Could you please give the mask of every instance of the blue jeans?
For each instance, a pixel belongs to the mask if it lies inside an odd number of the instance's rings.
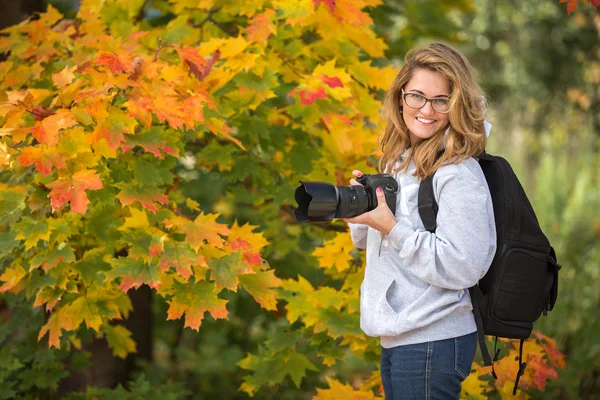
[[[454,338],[430,342],[400,346],[388,349],[382,348],[381,361],[381,374],[386,400],[423,399],[458,399],[461,389],[461,382],[469,375],[476,350],[477,344],[476,332],[470,334]]]

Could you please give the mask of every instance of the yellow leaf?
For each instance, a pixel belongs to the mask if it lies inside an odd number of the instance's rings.
[[[349,72],[356,80],[369,87],[383,90],[387,90],[392,83],[398,72],[398,70],[390,66],[379,68],[370,66],[371,61],[365,61],[363,62],[356,63],[347,67]]]
[[[365,391],[355,390],[352,386],[343,384],[335,379],[326,376],[327,383],[329,384],[330,389],[317,389],[317,395],[313,396],[313,400],[337,400],[341,399],[364,400],[372,400],[378,398],[370,391]]]
[[[136,343],[131,337],[131,331],[120,325],[106,325],[104,331],[105,329],[106,338],[109,346],[112,350],[114,355],[120,358],[125,359],[128,354],[136,351]]]
[[[250,43],[246,41],[244,37],[240,35],[239,37],[226,39],[220,38],[212,38],[200,47],[199,51],[202,56],[208,56],[213,54],[216,50],[220,50],[220,59],[226,59],[244,52]]]
[[[346,232],[342,232],[337,234],[335,238],[325,243],[323,247],[316,248],[312,255],[318,258],[320,266],[326,268],[335,267],[338,272],[342,272],[348,269],[350,265],[349,263],[353,257],[349,253],[354,247],[350,235]]]
[[[146,212],[143,210],[139,210],[135,208],[129,208],[132,217],[126,217],[123,225],[118,228],[119,231],[124,231],[130,228],[140,228],[149,227],[150,225]]]
[[[354,27],[345,31],[347,37],[355,43],[372,57],[377,58],[384,57],[384,52],[388,47],[384,40],[376,36],[375,32],[367,26],[357,26],[359,27]]]
[[[479,379],[479,374],[475,372],[468,375],[466,379],[462,382],[461,387],[461,391],[460,398],[483,399],[487,399],[484,393],[488,388],[487,382],[485,382]],[[472,369],[477,370],[481,367],[476,363],[474,363]]]
[[[6,282],[0,287],[0,292],[5,292],[15,287],[23,278],[27,272],[20,265],[16,264],[16,265],[8,267],[0,277],[0,281]]]
[[[32,248],[37,245],[38,241],[41,240],[48,242],[50,238],[51,232],[46,226],[43,231],[41,230],[35,230],[30,234],[26,237],[23,234],[23,232],[19,232],[15,237],[15,239],[20,240],[25,239],[25,249],[28,250]],[[37,225],[40,226],[42,225]]]
[[[269,243],[264,237],[263,233],[259,232],[252,232],[260,226],[254,226],[247,223],[243,226],[239,226],[237,221],[237,219],[231,227],[230,232],[228,238],[229,242],[235,242],[238,238],[242,240],[250,245],[249,250],[255,253],[259,253],[262,248],[269,244]]]

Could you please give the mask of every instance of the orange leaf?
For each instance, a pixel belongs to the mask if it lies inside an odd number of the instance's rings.
[[[53,211],[60,209],[66,202],[70,202],[72,212],[75,213],[85,214],[89,201],[85,190],[95,190],[102,189],[103,185],[98,175],[92,170],[83,170],[76,172],[70,179],[58,179],[47,186],[52,189],[49,195]]]
[[[214,284],[204,281],[194,284],[181,284],[175,281],[174,284],[175,293],[169,302],[169,307],[167,319],[170,320],[181,318],[185,313],[185,326],[198,331],[207,310],[215,319],[222,318],[227,318],[228,312],[226,306],[227,300],[219,299],[214,291]]]
[[[277,294],[274,289],[281,286],[281,280],[276,277],[273,270],[269,270],[253,274],[239,275],[239,283],[243,288],[247,290],[260,306],[268,310],[276,310],[277,300],[276,296]]]
[[[156,191],[137,191],[133,188],[125,187],[117,196],[123,207],[128,206],[137,201],[143,206],[143,208],[148,210],[155,214],[158,208],[154,202],[156,202],[163,205],[168,203],[168,197],[163,193]]]
[[[70,128],[78,123],[73,117],[70,111],[65,109],[61,109],[54,114],[46,118],[41,121],[37,121],[33,129],[33,136],[41,143],[46,144],[49,146],[55,146],[58,142],[58,133],[60,130]]]
[[[66,86],[72,82],[76,78],[73,72],[77,69],[77,65],[70,68],[66,67],[60,72],[52,75],[52,79],[55,86],[60,89]]]
[[[66,167],[65,161],[63,157],[59,155],[56,148],[52,147],[44,150],[39,147],[26,147],[22,149],[22,153],[19,157],[19,161],[22,166],[27,166],[33,164],[35,164],[37,171],[44,176],[50,174],[53,166],[59,169]]]
[[[274,25],[271,21],[272,16],[275,14],[275,10],[269,9],[264,12],[256,15],[252,18],[249,26],[245,30],[247,37],[249,41],[259,42],[263,42],[267,40],[271,35],[277,33]]]
[[[122,62],[116,54],[112,53],[101,53],[97,59],[95,65],[105,66],[109,68],[109,70],[113,73],[128,72],[132,72],[132,67],[126,63]]]
[[[220,215],[216,214],[206,214],[202,213],[192,222],[183,218],[176,218],[169,221],[169,223],[177,226],[187,235],[186,239],[188,244],[197,252],[202,245],[206,242],[211,246],[219,248],[223,248],[224,244],[224,240],[222,236],[226,236],[230,233],[230,229],[226,225],[216,222],[216,218]]]

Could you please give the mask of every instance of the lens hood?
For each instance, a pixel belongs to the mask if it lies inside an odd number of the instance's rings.
[[[334,185],[324,182],[300,181],[301,185],[295,190],[295,199],[298,205],[294,212],[294,216],[297,222],[306,222],[331,221],[335,216],[338,203],[338,190]]]

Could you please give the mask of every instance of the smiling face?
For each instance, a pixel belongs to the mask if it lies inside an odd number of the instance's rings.
[[[431,102],[427,101],[425,105],[419,109],[411,108],[402,100],[403,111],[402,115],[410,134],[411,146],[421,140],[430,138],[436,133],[447,126],[449,121],[449,115],[437,112],[433,109]],[[443,98],[448,99],[450,95],[450,85],[448,80],[441,73],[427,69],[417,69],[413,72],[412,77],[404,87],[404,93],[416,93],[431,98]]]

